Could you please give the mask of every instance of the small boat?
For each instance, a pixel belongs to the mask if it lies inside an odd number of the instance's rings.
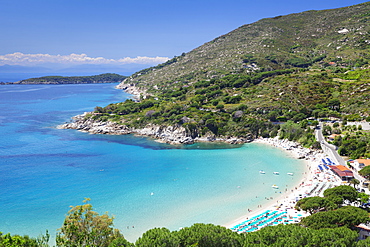
[[[291,173],[287,173],[287,175],[293,176],[295,174]]]
[[[272,188],[276,189],[280,188],[276,185],[273,185]]]
[[[259,173],[261,174],[265,174],[265,171],[264,170],[260,170]]]
[[[279,175],[279,172],[273,172],[274,175]]]

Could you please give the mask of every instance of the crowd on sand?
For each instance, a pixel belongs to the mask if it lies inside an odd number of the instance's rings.
[[[284,150],[297,159],[301,159],[305,160],[305,168],[302,174],[304,178],[294,187],[281,192],[280,197],[271,200],[264,205],[258,205],[256,210],[252,210],[248,209],[245,215],[234,221],[229,223],[225,226],[237,232],[250,232],[255,231],[267,226],[282,224],[298,223],[302,217],[308,216],[307,212],[295,210],[295,206],[297,201],[305,197],[316,196],[322,196],[325,190],[343,184],[342,180],[328,168],[323,168],[323,160],[328,159],[328,157],[321,151],[304,148],[295,142],[293,142],[276,138],[259,138],[253,142],[270,145]]]

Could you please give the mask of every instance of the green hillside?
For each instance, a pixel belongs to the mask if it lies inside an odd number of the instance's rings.
[[[312,11],[264,19],[252,24],[245,25],[204,45],[155,67],[149,68],[138,72],[129,77],[122,83],[121,87],[134,87],[143,93],[139,103],[129,100],[125,102],[97,108],[93,118],[105,121],[109,120],[132,127],[141,128],[150,125],[180,125],[186,128],[190,137],[208,136],[237,137],[251,139],[259,136],[270,137],[280,133],[291,139],[299,140],[306,146],[313,146],[316,142],[309,124],[316,124],[308,119],[334,117],[346,120],[357,120],[369,119],[370,97],[370,65],[370,2],[354,6],[332,10]],[[289,126],[281,126],[273,123],[278,121],[283,122],[291,121]]]
[[[261,71],[267,71],[279,69],[316,67],[325,68],[331,65],[342,67],[362,66],[368,62],[369,56],[368,50],[370,39],[369,31],[370,3],[365,3],[355,6],[332,10],[312,11],[264,19],[252,24],[245,25],[225,35],[219,37],[199,47],[188,53],[183,54],[161,65],[140,71],[128,78],[127,82],[146,89],[150,92],[156,92],[155,85],[159,88],[169,88],[173,85],[194,83],[199,80],[219,78],[227,74],[248,74]]]

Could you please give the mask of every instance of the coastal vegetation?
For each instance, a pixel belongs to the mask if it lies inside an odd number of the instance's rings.
[[[370,132],[359,129],[355,128],[345,128],[341,135],[337,135],[332,143],[338,147],[338,153],[343,156],[347,156],[351,159],[357,159],[361,157],[365,157],[370,158]]]
[[[62,76],[48,76],[36,78],[32,78],[12,83],[6,83],[9,84],[79,84],[102,83],[114,83],[119,82],[128,77],[112,73],[106,73],[104,74],[97,75],[91,76],[68,76],[70,77]]]
[[[317,148],[321,145],[315,141],[313,130],[317,123],[316,119],[326,120],[333,119],[345,122],[356,121],[369,121],[370,95],[369,67],[370,31],[369,23],[370,2],[349,7],[322,11],[311,11],[266,19],[244,26],[157,66],[142,70],[130,76],[121,83],[120,88],[133,89],[138,95],[138,99],[97,107],[93,113],[85,116],[95,121],[108,121],[138,129],[150,126],[180,126],[185,128],[187,136],[196,137],[251,140],[258,137],[279,137],[300,142],[303,146]],[[336,141],[342,155],[353,157],[370,157],[369,132],[355,133],[343,127],[344,136]]]
[[[370,134],[369,130],[363,130],[362,125],[346,125],[348,117],[344,115],[342,125],[337,122],[333,123],[325,123],[323,129],[323,133],[326,137],[330,137],[332,141],[328,141],[338,147],[338,153],[342,156],[346,156],[352,159],[357,159],[363,157],[370,158]],[[358,115],[356,119],[358,119]]]
[[[370,166],[366,166],[360,170],[359,173],[360,175],[368,179],[370,179]]]
[[[90,199],[84,199],[84,204],[79,206],[71,207],[64,221],[63,226],[59,230],[56,240],[56,244],[61,247],[76,246],[92,246],[107,247],[112,242],[124,237],[118,230],[113,228],[113,217],[110,217],[106,214],[100,215],[96,212],[92,210],[92,205],[89,203]]]
[[[189,227],[183,228],[177,231],[171,231],[166,228],[155,228],[147,231],[133,243],[126,240],[119,230],[113,228],[113,218],[106,213],[101,215],[94,211],[89,199],[85,199],[83,205],[71,207],[62,226],[58,231],[56,242],[56,246],[61,247],[99,246],[113,247],[124,246],[128,247],[141,246],[166,247],[191,246],[210,247],[214,246],[227,247],[260,246],[316,246],[320,247],[335,246],[368,246],[369,240],[358,240],[357,224],[369,222],[369,213],[363,209],[353,206],[346,206],[359,200],[361,196],[352,186],[341,185],[324,191],[324,197],[320,200],[316,197],[303,198],[297,202],[295,208],[310,211],[311,215],[302,219],[300,223],[296,224],[269,226],[254,232],[240,234],[224,227],[210,224],[197,223]],[[46,235],[36,238],[8,234],[0,236],[0,246],[9,247],[47,247],[49,240],[49,235],[46,231]]]

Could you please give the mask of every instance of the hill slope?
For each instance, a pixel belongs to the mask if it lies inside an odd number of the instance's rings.
[[[169,128],[188,137],[210,140],[235,138],[243,142],[260,136],[269,137],[275,136],[279,132],[282,137],[301,141],[308,146],[315,145],[315,139],[309,124],[315,124],[309,118],[321,118],[334,117],[350,120],[361,120],[369,117],[370,101],[370,71],[369,67],[370,55],[370,2],[362,4],[334,10],[312,11],[265,19],[239,28],[187,53],[172,59],[163,64],[137,72],[122,82],[119,87],[142,93],[140,103],[132,100],[103,107],[97,107],[95,112],[84,117],[85,120],[113,123],[124,126],[125,133],[136,132],[140,129],[152,130],[144,133],[150,133],[159,138],[169,132]],[[285,122],[291,120],[288,124],[279,126],[276,121]]]
[[[246,73],[258,70],[262,71],[289,68],[304,68],[315,64],[321,68],[333,62],[338,65],[349,66],[362,65],[364,59],[369,60],[368,50],[370,39],[369,33],[370,29],[370,2],[358,5],[339,9],[316,11],[309,11],[301,13],[264,19],[252,24],[245,25],[225,35],[219,37],[187,53],[173,59],[164,64],[137,72],[128,78],[124,83],[133,84],[150,92],[155,92],[157,87],[170,88],[175,82],[190,83],[199,80],[217,78],[229,73]]]

